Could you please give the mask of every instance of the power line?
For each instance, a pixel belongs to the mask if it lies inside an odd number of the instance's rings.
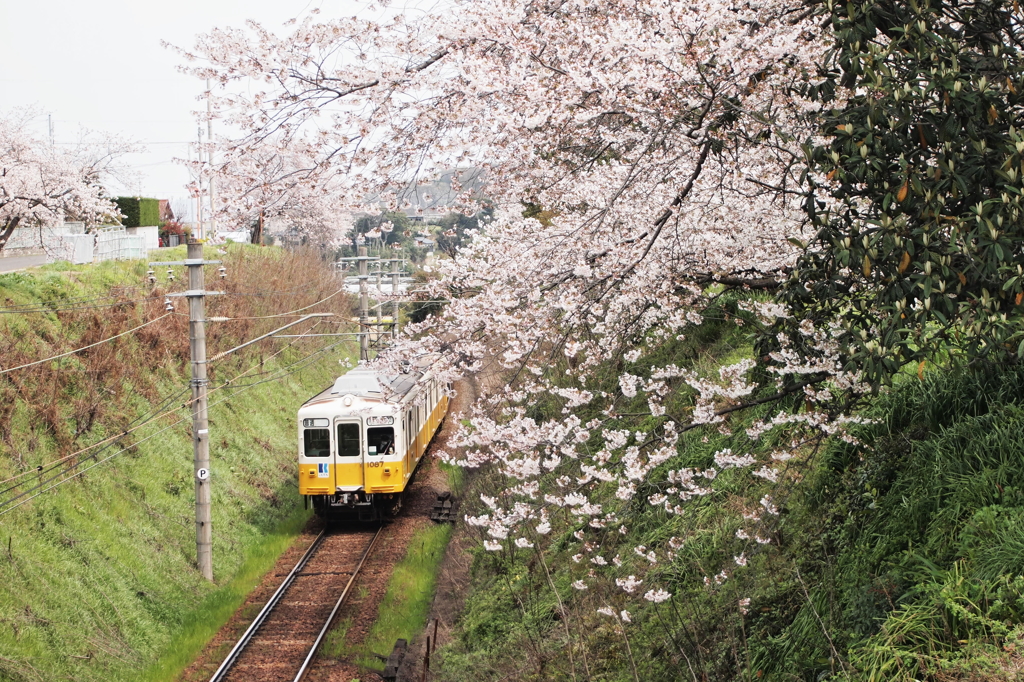
[[[133,299],[118,301],[112,303],[91,305],[55,307],[16,310],[6,309],[0,309],[0,314],[16,314],[39,313],[64,312],[74,310],[99,309],[134,304],[147,301],[159,302],[158,297],[146,297],[148,298]]]
[[[327,301],[341,293],[347,291],[343,286],[342,288],[320,300],[298,309],[283,313],[255,318],[234,318],[237,319],[268,319],[272,318],[292,316]]]
[[[43,494],[65,483],[74,479],[99,465],[164,432],[186,420],[189,416],[182,416],[169,425],[102,459],[97,461],[92,465],[67,477],[13,505],[12,503],[40,488],[61,475],[60,473],[6,502],[0,503],[0,507],[6,506],[7,508],[0,510],[0,517]],[[309,365],[311,360],[345,342],[338,342],[319,349],[288,366],[296,368],[276,376],[248,384],[232,386],[231,381],[245,375],[260,364],[255,365],[222,385],[211,389],[209,393],[223,388],[234,387],[242,391],[270,381],[278,381],[303,369]],[[121,438],[128,434],[173,412],[167,411],[148,420],[114,437],[116,439]],[[235,397],[237,391],[209,405],[211,407],[221,404]],[[68,469],[64,473],[83,464],[79,462]],[[188,407],[193,401],[189,400],[181,407]],[[88,459],[96,458],[101,453],[97,453]],[[190,389],[183,389],[178,395]],[[26,474],[37,473],[29,470]],[[301,363],[306,363],[297,367]],[[94,444],[91,448],[99,444]]]
[[[158,414],[168,403],[174,401],[184,393],[188,392],[191,388],[184,388],[164,399],[159,405],[134,421],[138,422],[141,418],[145,420],[140,424],[114,435],[91,444],[66,456],[35,469],[28,470],[4,480],[0,481],[0,485],[31,475],[40,475],[51,472],[55,467],[68,460],[100,446],[110,447],[113,441],[118,440],[139,429],[169,414],[173,414],[174,409]],[[249,373],[254,369],[264,364],[266,360],[255,364],[247,370],[236,375],[222,384],[210,389],[209,393],[213,393],[221,389],[233,386],[233,382]],[[285,368],[293,366],[307,359],[311,358],[339,344],[332,344],[300,359]],[[271,355],[269,359],[277,356],[299,341],[300,336],[294,341],[288,343],[282,349]],[[0,491],[0,495],[15,489],[17,484]],[[247,388],[265,382],[261,381],[251,384],[243,384],[238,386]],[[194,403],[190,399],[179,407],[186,408]],[[323,320],[319,320],[306,332],[313,331]],[[89,457],[94,458],[96,454]],[[282,370],[274,370],[278,372]]]
[[[42,313],[110,307],[158,300],[158,296],[149,296],[142,298],[120,300],[110,303],[91,305],[79,305],[86,303],[114,298],[113,295],[93,298],[71,299],[59,305],[52,305],[26,304],[22,306],[12,306],[0,309],[0,314],[13,314]],[[234,292],[224,292],[224,296],[241,296],[264,297],[286,295],[300,295],[309,289],[306,284],[292,289],[274,291]],[[247,319],[245,318],[232,318],[236,319]]]
[[[161,410],[170,402],[176,399],[190,389],[186,388],[178,391],[162,401],[156,408],[151,409],[148,413],[136,418],[133,422],[137,422],[141,419],[148,420],[132,428],[96,442],[70,454],[34,469],[30,469],[0,481],[0,486],[32,474],[40,475],[50,472],[54,468],[66,461],[90,450],[105,444],[109,446],[111,442],[119,439],[153,420],[148,417]],[[15,489],[18,485],[14,485],[0,491],[0,496]]]
[[[95,347],[131,333],[168,317],[172,313],[166,313],[159,317],[144,323],[134,328],[95,343],[55,356],[4,370],[0,370],[0,375],[8,373],[13,371],[30,367],[67,356]]]
[[[106,300],[118,297],[115,295],[104,295],[106,296],[73,298],[64,301],[58,306],[49,306],[37,303],[23,304],[0,308],[0,313],[14,313],[23,312],[27,310],[43,310],[47,311],[67,305],[75,305],[102,300]],[[131,287],[128,291],[136,291],[139,287]]]

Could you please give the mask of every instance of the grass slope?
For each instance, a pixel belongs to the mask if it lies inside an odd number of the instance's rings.
[[[1024,369],[977,366],[907,375],[894,389],[876,398],[863,414],[875,421],[858,429],[859,446],[834,440],[787,463],[777,485],[735,469],[718,475],[713,494],[688,502],[685,514],[676,516],[646,502],[656,487],[642,488],[629,504],[616,501],[613,486],[593,485],[594,501],[619,514],[632,536],[627,543],[615,530],[594,529],[552,507],[552,531],[532,550],[476,553],[466,604],[452,642],[441,653],[444,680],[766,680],[820,682],[827,680],[1021,680],[1024,631]],[[741,329],[722,324],[701,328],[700,336],[650,349],[646,362],[705,368],[750,353]],[[707,468],[717,450],[751,451],[744,436],[724,436],[712,428],[687,432],[664,469]],[[782,511],[757,531],[772,542],[762,545],[736,537],[738,510],[769,492]],[[657,605],[587,575],[635,575],[649,585],[664,585],[674,596]],[[509,483],[490,471],[473,477],[464,512],[473,515],[472,498],[480,493],[497,497]],[[602,568],[570,558],[583,551],[575,533],[581,531],[595,554],[621,557],[622,569]],[[608,427],[651,433],[648,418],[632,416]],[[561,405],[551,398],[537,402],[534,418],[560,413]],[[596,611],[607,606],[631,612],[628,626]],[[683,412],[690,397],[681,386],[667,409]],[[612,372],[594,383],[597,390],[617,391]],[[764,462],[776,443],[768,441],[751,452]],[[658,554],[654,565],[632,551],[639,545]],[[769,411],[733,417],[737,427]],[[580,592],[570,584],[585,577],[591,588]],[[749,560],[743,568],[733,560],[743,552]],[[650,480],[665,479],[661,469]]]
[[[84,468],[107,457],[113,458],[0,517],[0,680],[171,680],[227,618],[307,518],[296,493],[294,414],[301,402],[335,378],[344,346],[316,354],[325,344],[267,342],[213,367],[210,400],[215,585],[206,582],[196,573],[191,419],[182,405],[188,398],[186,318],[176,314],[118,340],[60,360],[0,376],[0,479],[22,476],[4,485],[3,501],[34,487],[36,466],[45,465],[140,424],[156,412],[169,413],[103,448],[91,449],[67,460]],[[108,263],[72,268],[51,265],[40,272],[0,275],[0,301],[9,311],[50,306],[50,311],[0,315],[0,362],[4,368],[91,344],[161,315],[166,284],[153,293],[137,284],[144,280],[145,264]],[[287,291],[286,295],[226,296],[208,302],[209,315],[255,317],[305,306],[337,290],[326,268],[306,255],[238,246],[224,257],[231,276],[221,287],[234,294]],[[275,320],[244,320],[211,327],[210,349],[215,352],[281,324]],[[347,315],[349,302],[343,295],[330,302],[334,310]],[[229,387],[221,387],[228,378],[238,375]]]

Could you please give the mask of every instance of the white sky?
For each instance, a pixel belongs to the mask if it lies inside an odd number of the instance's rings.
[[[142,144],[148,151],[130,156],[126,161],[141,174],[134,187],[110,187],[111,191],[172,200],[173,204],[187,205],[188,170],[171,159],[188,157],[190,144],[196,140],[198,125],[191,112],[203,106],[196,98],[204,84],[175,70],[182,61],[174,51],[161,47],[161,40],[190,49],[196,35],[217,26],[240,26],[250,18],[275,31],[282,31],[283,22],[316,7],[324,18],[353,14],[367,4],[358,0],[176,0],[162,4],[144,0],[51,0],[39,2],[0,0],[0,114],[16,107],[35,107],[42,113],[38,120],[39,138],[47,139],[47,114],[52,115],[55,143],[75,142],[81,129],[114,133]]]

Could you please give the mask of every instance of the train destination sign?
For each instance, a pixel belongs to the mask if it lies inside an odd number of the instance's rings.
[[[367,416],[367,424],[372,426],[375,425],[394,425],[394,416]]]

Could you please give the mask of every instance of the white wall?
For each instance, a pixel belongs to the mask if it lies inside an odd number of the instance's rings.
[[[128,235],[140,236],[144,237],[144,245],[147,250],[159,248],[159,226],[141,226],[133,228],[125,228]]]

